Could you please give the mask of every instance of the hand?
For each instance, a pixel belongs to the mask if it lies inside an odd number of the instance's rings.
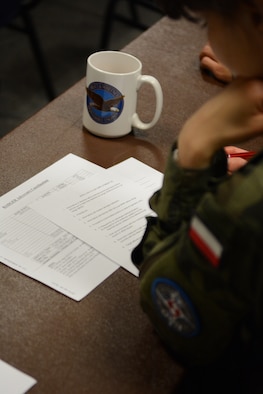
[[[216,79],[225,83],[227,83],[231,82],[233,78],[232,74],[228,68],[218,61],[211,47],[208,42],[203,48],[201,52],[199,57],[200,59],[200,65],[201,69],[207,70],[211,72],[212,74]]]
[[[179,135],[178,141],[179,155],[179,164],[185,168],[203,168],[208,167],[215,152],[219,149],[229,145],[234,145],[253,138],[263,133],[263,81],[259,80],[243,79],[237,79],[229,85],[197,111],[185,124]]]
[[[231,174],[235,171],[239,169],[244,166],[247,162],[247,160],[239,157],[235,157],[237,158],[229,158],[228,161],[228,173]],[[225,149],[227,155],[235,153],[239,153],[246,152],[248,151],[234,146],[227,146],[223,149]]]

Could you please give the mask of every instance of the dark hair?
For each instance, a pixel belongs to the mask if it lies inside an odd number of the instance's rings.
[[[179,19],[180,17],[184,17],[190,20],[197,20],[193,14],[208,11],[212,11],[220,14],[226,17],[233,17],[236,13],[242,3],[251,3],[253,0],[156,0],[161,9],[170,17],[174,19]]]

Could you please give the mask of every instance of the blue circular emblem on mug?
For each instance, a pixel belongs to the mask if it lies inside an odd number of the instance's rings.
[[[87,107],[90,117],[96,122],[102,124],[108,124],[114,122],[119,117],[122,112],[124,105],[124,97],[119,90],[112,86],[108,84],[101,82],[93,82],[86,88],[87,98]]]

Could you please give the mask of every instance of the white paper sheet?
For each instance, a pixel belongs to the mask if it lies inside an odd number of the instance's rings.
[[[0,394],[23,394],[27,392],[32,386],[36,384],[37,381],[33,378],[1,360],[0,361]]]
[[[85,243],[43,216],[31,209],[28,205],[42,196],[59,195],[57,204],[61,204],[60,198],[67,194],[66,190],[72,185],[83,182],[95,174],[106,170],[88,161],[74,155],[70,154],[54,164],[0,198],[0,261],[8,266],[37,280],[73,299],[79,301],[116,270],[118,266],[89,245]]]
[[[135,182],[149,192],[147,192],[146,198],[151,196],[155,191],[161,188],[163,179],[163,174],[151,167],[132,157],[131,157],[109,168],[108,170],[117,171],[121,175]]]
[[[103,254],[133,274],[138,276],[138,271],[131,261],[131,251],[140,241],[146,226],[146,216],[153,214],[148,203],[149,197],[161,186],[163,175],[159,172],[134,159],[131,159],[125,162],[69,187],[65,192],[50,195],[33,203],[31,207],[83,241],[88,243]]]

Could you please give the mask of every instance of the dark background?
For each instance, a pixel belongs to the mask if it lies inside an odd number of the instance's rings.
[[[30,12],[43,50],[56,95],[61,94],[85,75],[86,67],[86,59],[89,54],[100,49],[101,36],[108,0],[42,0]],[[17,31],[1,27],[0,32],[0,51],[1,55],[0,68],[0,138],[35,113],[49,102],[33,55],[28,36]],[[141,30],[133,27],[116,20],[113,25],[108,49],[119,50],[143,32]],[[159,19],[161,15],[140,6],[138,10],[141,21],[149,27]],[[130,17],[130,13],[126,1],[119,1],[118,10],[120,14]],[[15,23],[20,23],[19,17]]]

